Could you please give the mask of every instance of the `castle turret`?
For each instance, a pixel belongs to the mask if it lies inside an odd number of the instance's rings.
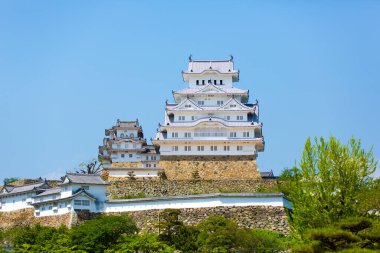
[[[99,156],[103,163],[104,170],[107,171],[109,176],[117,178],[130,176],[139,177],[155,177],[159,171],[163,170],[158,167],[159,153],[155,146],[147,145],[146,141],[144,138],[142,128],[139,124],[138,120],[134,121],[122,121],[118,120],[115,126],[104,131],[106,136],[103,141],[103,145],[99,147]]]

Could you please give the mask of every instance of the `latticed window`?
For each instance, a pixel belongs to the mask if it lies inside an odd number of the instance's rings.
[[[195,131],[194,136],[197,137],[225,137],[227,136],[227,132],[226,132],[225,128],[196,128]]]

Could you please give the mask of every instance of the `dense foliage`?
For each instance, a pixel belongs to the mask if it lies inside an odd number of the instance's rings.
[[[346,146],[333,137],[328,140],[323,138],[315,139],[314,143],[307,139],[299,165],[291,169],[285,169],[278,180],[280,190],[292,201],[293,209],[290,213],[290,219],[293,235],[297,242],[293,247],[293,252],[315,253],[324,252],[380,252],[380,223],[379,219],[380,203],[380,179],[374,180],[370,175],[375,171],[377,163],[374,158],[371,149],[368,153],[362,149],[360,141],[352,138]]]
[[[39,225],[12,228],[4,233],[3,243],[11,247],[13,252],[54,252],[59,253],[74,252],[79,253],[83,252],[96,253],[100,252],[111,253],[122,253],[185,252],[248,252],[279,252],[285,248],[288,239],[275,232],[260,230],[251,230],[240,228],[234,222],[223,217],[212,217],[195,226],[184,225],[179,219],[179,210],[166,210],[161,217],[159,226],[160,234],[150,233],[137,233],[137,229],[132,219],[127,216],[101,216],[71,229],[65,227],[57,228],[44,227]]]
[[[283,192],[289,197],[293,204],[292,225],[296,232],[302,235],[305,230],[329,225],[344,218],[358,215],[371,209],[369,205],[365,211],[361,205],[360,193],[367,192],[372,188],[373,180],[370,175],[376,170],[376,163],[373,156],[372,151],[366,152],[362,149],[360,141],[353,139],[346,145],[341,144],[336,138],[332,137],[327,141],[324,138],[316,139],[313,145],[310,139],[307,139],[299,166],[284,171],[280,178],[280,185]]]

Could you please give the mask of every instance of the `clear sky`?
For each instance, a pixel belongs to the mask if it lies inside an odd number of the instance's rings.
[[[307,136],[335,136],[346,142],[351,135],[360,138],[367,151],[372,147],[376,158],[380,160],[380,14],[380,1],[136,1],[29,1],[1,0],[0,5],[0,156],[1,160],[0,177],[53,177],[73,169],[81,162],[97,157],[98,148],[104,136],[104,129],[112,126],[118,118],[125,120],[140,119],[146,138],[154,137],[158,123],[163,121],[165,99],[172,100],[171,91],[185,88],[180,71],[186,68],[189,54],[195,59],[228,59],[230,54],[234,55],[235,67],[240,70],[240,82],[237,87],[250,90],[251,102],[258,98],[266,145],[265,151],[257,157],[261,171],[273,169],[276,174],[298,161]]]

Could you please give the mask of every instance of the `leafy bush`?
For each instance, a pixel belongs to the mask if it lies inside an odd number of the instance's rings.
[[[312,240],[319,241],[320,246],[324,250],[330,250],[335,251],[351,247],[353,242],[354,243],[359,242],[360,238],[351,233],[347,231],[342,230],[329,227],[327,228],[323,228],[310,230],[309,233],[309,238]]]
[[[141,235],[137,235],[131,236],[123,235],[118,241],[111,249],[105,250],[105,253],[140,253],[138,252],[147,253],[154,253],[159,252],[166,253],[170,253],[174,252],[174,249],[165,243],[159,240],[158,235],[152,234],[143,234]]]
[[[372,223],[370,219],[363,217],[350,217],[346,219],[345,219],[340,222],[339,223],[340,228],[344,230],[347,230],[355,234],[364,229],[368,228],[372,226]]]
[[[79,226],[72,229],[71,234],[72,243],[77,246],[78,249],[86,251],[92,253],[102,252],[118,241],[122,234],[133,235],[138,232],[135,222],[128,216],[124,214],[120,216],[100,216],[94,219],[90,220]]]

